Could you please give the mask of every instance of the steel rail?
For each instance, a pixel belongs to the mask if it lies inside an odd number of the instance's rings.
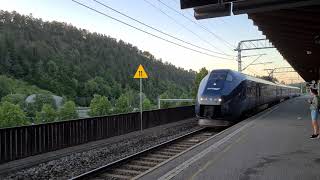
[[[125,164],[125,163],[138,157],[142,155],[152,151],[169,145],[179,140],[183,140],[182,139],[207,129],[208,128],[201,128],[197,130],[195,130],[193,131],[175,138],[170,140],[154,146],[144,150],[131,155],[115,161],[102,166],[84,173],[77,176],[71,178],[70,180],[76,180],[89,179],[104,173],[108,170],[112,169],[113,168],[118,167]],[[182,153],[185,150],[181,150]],[[196,146],[197,144],[193,145]]]

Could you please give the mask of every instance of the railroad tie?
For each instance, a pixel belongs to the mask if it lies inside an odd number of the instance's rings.
[[[191,146],[193,146],[199,143],[201,141],[196,142],[184,141],[177,144],[183,144]]]
[[[123,168],[119,167],[121,168],[118,168],[112,169],[112,172],[123,175],[127,175],[127,174],[135,176],[142,173],[143,172],[145,171],[140,171],[127,169]]]
[[[164,152],[157,152],[157,154],[168,156],[173,156],[177,154],[176,152],[162,151]]]
[[[132,177],[130,176],[116,174],[108,173],[104,173],[99,176],[100,177],[108,177],[120,179],[127,180],[128,179],[132,179]]]
[[[163,149],[164,152],[171,152],[176,154],[181,152],[181,151],[173,149],[167,148]]]
[[[150,157],[161,159],[167,159],[171,157],[172,156],[163,155],[155,153],[153,154],[147,155]]]
[[[183,144],[185,143],[181,143],[179,144],[178,144],[173,145],[179,147],[188,148],[192,146],[193,145]]]
[[[134,164],[134,165],[138,164],[136,165],[141,165],[150,167],[150,168],[155,166],[158,164],[156,163],[147,161],[139,160],[134,160],[130,162]]]
[[[168,149],[176,150],[180,152],[186,150],[186,148],[179,147],[175,146],[171,146],[167,148],[170,148]]]
[[[134,165],[130,164],[122,166],[125,168],[126,168],[139,171],[139,170],[144,171],[148,170],[149,169],[151,168],[147,166]]]
[[[155,162],[159,163],[164,161],[165,160],[167,159],[161,159],[154,157],[143,157],[139,159],[147,161]]]

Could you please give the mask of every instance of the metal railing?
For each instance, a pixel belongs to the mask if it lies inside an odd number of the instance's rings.
[[[103,139],[128,133],[139,130],[141,125],[139,113],[137,112],[132,113],[90,118],[65,121],[34,125],[0,129],[0,163],[2,163],[30,156],[69,147],[89,142]],[[147,111],[143,111],[143,122],[142,127],[145,129],[173,122],[176,122],[185,119],[195,117],[193,106],[183,106],[185,107],[180,107]]]
[[[158,109],[161,109],[161,102],[190,102],[194,103],[195,101],[195,99],[164,99],[158,98]]]

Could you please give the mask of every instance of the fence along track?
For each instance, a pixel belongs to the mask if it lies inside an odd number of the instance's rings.
[[[31,156],[77,145],[89,142],[103,139],[125,134],[139,130],[141,126],[139,112],[136,113],[132,113],[90,118],[65,121],[34,125],[0,129],[0,164],[6,162]],[[143,129],[145,129],[194,117],[194,106],[186,106],[182,107],[163,109],[148,111],[143,111]]]
[[[138,176],[140,176],[144,173],[152,169],[179,154],[184,152],[211,137],[218,131],[216,130],[204,128],[197,130],[169,141],[135,154],[106,165],[75,177],[71,178],[71,180],[75,180],[90,179],[98,180],[107,179],[105,180],[113,179],[111,180],[120,179],[132,179]]]

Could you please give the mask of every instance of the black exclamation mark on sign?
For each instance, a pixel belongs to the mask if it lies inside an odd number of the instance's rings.
[[[142,77],[142,71],[139,71],[139,77]]]

